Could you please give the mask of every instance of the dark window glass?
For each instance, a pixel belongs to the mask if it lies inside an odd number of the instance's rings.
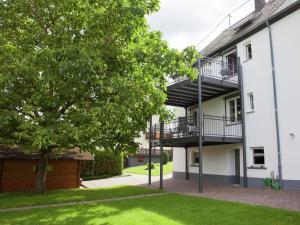
[[[237,112],[237,121],[240,121],[241,119],[241,107],[240,98],[239,98],[237,99],[236,100],[236,104],[237,104],[236,108]]]
[[[264,149],[255,149],[253,150],[254,156],[254,164],[263,165],[265,164]]]
[[[199,153],[198,152],[194,152],[194,164],[199,164]]]
[[[230,117],[230,121],[233,122],[235,121],[235,100],[230,100],[229,103],[229,107]]]
[[[252,59],[252,49],[251,44],[247,44],[249,45],[246,45],[246,53],[247,55],[246,54],[247,59]]]

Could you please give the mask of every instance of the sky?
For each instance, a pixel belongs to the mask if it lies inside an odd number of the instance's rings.
[[[209,37],[202,41],[205,37],[224,17],[244,3],[247,2],[245,5],[235,12],[231,14],[231,25],[254,10],[254,0],[230,0],[161,0],[161,4],[160,11],[147,17],[148,22],[152,30],[160,30],[163,34],[163,38],[168,41],[170,47],[181,50],[190,45],[198,45],[196,49],[201,50],[219,34],[223,30],[229,27],[229,18],[225,19],[218,29],[214,32]]]

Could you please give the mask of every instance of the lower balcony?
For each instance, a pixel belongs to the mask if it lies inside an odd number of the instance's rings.
[[[242,125],[241,121],[237,121],[232,118],[216,116],[206,115],[203,114],[201,126],[202,130],[202,137],[203,145],[215,145],[222,144],[241,143],[243,139],[242,134]],[[198,146],[199,142],[199,135],[200,127],[199,123],[196,118],[192,117],[181,117],[164,125],[163,134],[163,146],[170,147],[193,147]],[[160,125],[155,125],[152,130],[154,135],[152,135],[155,146],[160,146]]]

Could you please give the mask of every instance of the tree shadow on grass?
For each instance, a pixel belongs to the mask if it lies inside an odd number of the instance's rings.
[[[0,218],[1,224],[74,224],[96,224],[111,225],[115,224],[119,225],[136,224],[176,224],[209,225],[280,225],[300,225],[300,213],[281,210],[258,206],[227,202],[202,198],[186,196],[175,194],[165,194],[167,195],[156,196],[134,199],[94,204],[71,206],[60,208],[37,209],[29,211],[19,212],[0,213]]]
[[[148,194],[158,192],[158,191],[136,186],[114,186],[116,187],[100,188],[79,189],[63,190],[58,190],[48,191],[44,193],[40,194],[30,193],[6,193],[0,194],[0,208],[10,208],[26,206],[40,205],[61,203],[81,201],[96,200],[113,198],[118,197],[122,197],[135,195]]]

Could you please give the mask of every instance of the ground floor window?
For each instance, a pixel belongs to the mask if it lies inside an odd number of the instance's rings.
[[[197,151],[192,151],[191,154],[191,164],[194,165],[199,165],[199,152]]]
[[[262,147],[258,148],[253,148],[253,164],[257,166],[261,166],[265,165],[265,161],[264,148]]]

